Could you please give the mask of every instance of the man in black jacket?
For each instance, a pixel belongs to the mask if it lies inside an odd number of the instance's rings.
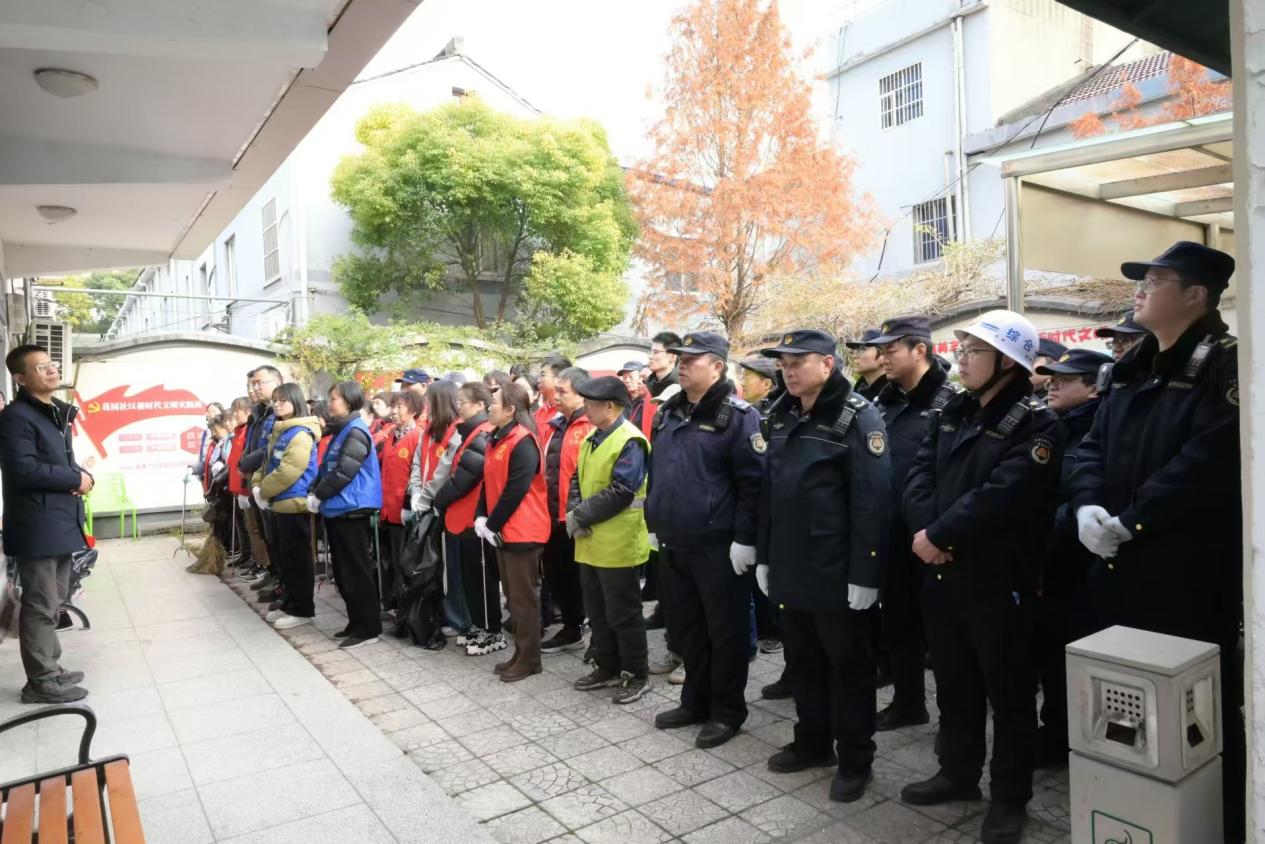
[[[913,535],[901,513],[906,478],[927,432],[927,416],[938,401],[941,406],[960,390],[948,380],[947,373],[931,356],[931,321],[921,315],[888,319],[875,340],[888,382],[875,399],[886,425],[891,455],[891,514],[890,552],[882,598],[881,617],[882,653],[889,667],[894,691],[893,702],[878,713],[876,728],[881,731],[929,723],[925,702],[925,638],[920,601],[924,564],[911,550]]]
[[[1098,557],[1090,573],[1091,594],[1100,626],[1118,624],[1220,645],[1222,665],[1226,840],[1243,840],[1245,740],[1240,712],[1242,681],[1236,652],[1242,611],[1242,571],[1240,421],[1236,342],[1216,309],[1235,267],[1232,256],[1197,243],[1180,241],[1153,261],[1124,263],[1122,274],[1138,281],[1134,314],[1135,323],[1152,332],[1114,364],[1108,392],[1082,445],[1070,483],[1081,541]]]
[[[245,445],[236,468],[247,481],[245,487],[250,488],[249,478],[266,462],[268,444],[275,418],[271,404],[272,392],[284,382],[280,370],[270,365],[263,365],[249,372],[248,388],[252,399],[256,402],[248,422]],[[282,600],[282,589],[276,576],[278,556],[274,515],[271,511],[262,509],[251,496],[238,496],[238,506],[252,511],[262,534],[274,577],[261,570],[249,572],[245,578],[257,588],[260,603],[270,604]]]
[[[541,646],[542,653],[554,653],[584,647],[583,628],[585,613],[579,569],[574,557],[574,539],[568,535],[565,522],[570,481],[575,476],[580,446],[592,425],[587,418],[584,399],[577,390],[589,379],[587,371],[577,367],[568,367],[554,373],[552,384],[558,413],[550,420],[550,429],[544,432],[546,439],[545,470],[549,511],[553,522],[551,536],[543,555],[544,576],[551,595],[558,608],[564,626]]]
[[[689,334],[670,352],[680,355],[679,374],[681,391],[663,404],[654,422],[646,513],[647,526],[657,536],[671,610],[667,618],[672,645],[684,659],[686,675],[679,707],[657,714],[654,724],[662,730],[704,722],[695,744],[703,748],[719,746],[734,736],[747,717],[745,694],[749,659],[752,571],[755,561],[755,523],[765,452],[758,411],[734,395],[734,385],[724,377],[729,341],[712,331]]]
[[[1046,365],[1038,365],[1035,372],[1047,378],[1047,406],[1057,414],[1064,431],[1065,450],[1061,470],[1060,501],[1040,581],[1036,617],[1037,670],[1042,691],[1041,726],[1038,731],[1037,765],[1067,765],[1069,752],[1066,689],[1065,645],[1096,631],[1089,596],[1088,571],[1095,557],[1079,542],[1075,516],[1066,486],[1077,461],[1077,447],[1089,430],[1101,401],[1096,388],[1101,367],[1112,363],[1111,356],[1087,349],[1071,349]]]
[[[22,590],[22,604],[19,619],[20,652],[27,679],[20,696],[23,703],[56,704],[82,700],[89,692],[76,684],[85,676],[80,671],[66,671],[60,666],[61,646],[55,629],[59,608],[68,599],[72,554],[85,548],[83,496],[93,489],[93,477],[74,460],[71,426],[78,409],[53,397],[61,382],[61,373],[44,348],[25,344],[7,353],[5,364],[19,390],[15,398],[0,415],[0,473],[3,477],[5,528],[3,539],[5,554],[16,558]]]
[[[993,710],[994,738],[991,766],[991,802],[980,835],[985,844],[1017,844],[1022,836],[1031,789],[1036,734],[1035,685],[1031,629],[1036,577],[1057,503],[1063,432],[1054,413],[1032,399],[1029,375],[1039,346],[1035,327],[1018,313],[999,310],[985,313],[958,333],[961,383],[967,389],[928,417],[928,434],[909,473],[904,501],[904,518],[914,534],[912,550],[930,568],[924,573],[922,605],[941,711],[939,756],[940,770],[933,778],[904,787],[900,799],[916,806],[982,798],[978,785],[985,756],[986,702]]]
[[[831,740],[838,744],[837,771],[829,791],[832,801],[850,802],[860,798],[870,777],[874,753],[876,672],[871,657],[871,616],[878,597],[887,555],[890,470],[886,433],[878,410],[856,392],[837,367],[838,353],[835,338],[823,331],[803,329],[787,333],[779,345],[762,353],[779,359],[787,393],[770,412],[767,466],[760,499],[757,579],[781,612],[786,659],[798,718],[794,741],[768,760],[770,771],[788,773],[837,762]]]
[[[657,397],[671,386],[679,386],[679,379],[677,370],[678,356],[669,350],[681,346],[681,339],[676,333],[665,331],[657,334],[652,338],[648,364],[651,374],[645,380],[645,387],[651,397]]]

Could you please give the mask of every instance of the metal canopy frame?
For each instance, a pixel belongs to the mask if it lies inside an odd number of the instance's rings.
[[[990,156],[979,161],[999,167],[1004,186],[1007,245],[1007,307],[1023,312],[1024,277],[1021,230],[1023,182],[1090,200],[1206,225],[1211,237],[1217,237],[1221,228],[1233,228],[1233,183],[1231,159],[1228,147],[1233,137],[1233,119],[1230,112],[1066,143],[1049,147]],[[1104,177],[1097,180],[1076,168],[1127,162],[1142,163],[1145,158],[1177,153],[1190,150],[1186,166],[1173,166],[1162,172],[1119,178]],[[1069,175],[1080,175],[1080,183],[1070,184]]]

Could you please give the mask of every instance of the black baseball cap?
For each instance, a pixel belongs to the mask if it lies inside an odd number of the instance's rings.
[[[780,345],[761,351],[764,357],[779,357],[784,354],[790,354],[794,355],[812,353],[837,357],[838,353],[837,343],[834,337],[827,332],[816,329],[795,329],[782,336]]]
[[[666,350],[673,354],[701,354],[708,353],[718,356],[723,360],[728,358],[729,348],[729,342],[723,335],[713,332],[704,331],[686,334],[679,346],[675,346]]]
[[[1073,348],[1059,356],[1055,362],[1050,364],[1037,366],[1035,372],[1042,375],[1075,375],[1096,374],[1103,364],[1113,363],[1113,358],[1107,354],[1083,348]]]
[[[1054,340],[1042,337],[1039,341],[1037,357],[1047,357],[1053,359],[1058,359],[1064,355],[1068,350],[1066,346]]]
[[[573,387],[582,398],[603,401],[611,401],[626,406],[630,404],[631,400],[627,389],[620,378],[608,375],[588,379]]]
[[[907,337],[914,337],[931,341],[931,331],[930,318],[923,316],[904,316],[890,319],[884,322],[880,327],[876,336],[871,337],[869,330],[865,333],[863,341],[860,345],[884,346],[894,341]],[[852,343],[848,343],[848,347],[854,347]]]
[[[762,377],[772,380],[776,380],[776,365],[771,359],[759,354],[746,357],[739,362],[739,366],[744,369],[754,372]]]
[[[1095,332],[1096,336],[1102,338],[1113,338],[1119,335],[1135,335],[1148,333],[1146,329],[1134,322],[1134,311],[1130,309],[1114,326],[1097,328]]]
[[[867,346],[876,345],[876,340],[881,337],[882,333],[878,328],[871,328],[864,331],[860,340],[849,341],[845,341],[844,345],[851,349],[860,349]]]
[[[1121,265],[1121,272],[1127,279],[1142,280],[1148,269],[1155,267],[1168,268],[1178,271],[1183,277],[1216,291],[1222,291],[1228,287],[1229,280],[1235,269],[1235,259],[1226,253],[1193,241],[1178,241],[1161,255],[1149,262],[1126,262]]]
[[[633,360],[625,363],[621,368],[617,370],[617,374],[621,375],[626,372],[633,371],[640,371],[645,368],[647,364],[644,362]]]

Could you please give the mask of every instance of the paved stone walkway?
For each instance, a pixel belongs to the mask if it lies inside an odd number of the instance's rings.
[[[829,769],[817,769],[789,776],[769,773],[766,758],[792,739],[793,703],[759,699],[759,687],[776,679],[783,665],[780,655],[761,655],[751,666],[747,697],[751,704],[749,720],[740,736],[711,752],[693,748],[697,728],[661,732],[652,726],[653,714],[678,704],[678,689],[656,677],[653,691],[631,706],[611,705],[608,692],[578,693],[570,685],[586,671],[580,651],[545,656],[545,673],[511,685],[499,682],[491,667],[507,653],[472,658],[453,646],[434,653],[385,635],[381,643],[343,654],[330,634],[345,624],[343,605],[330,584],[319,589],[316,624],[281,633],[412,760],[500,840],[520,844],[543,841],[633,844],[677,840],[731,844],[776,840],[815,842],[963,842],[977,840],[985,804],[974,803],[925,808],[907,807],[896,799],[901,786],[935,773],[934,725],[880,734],[874,781],[863,799],[845,806],[828,801]],[[1066,770],[1038,772],[1026,842],[1069,841]],[[662,631],[651,632],[651,656],[662,652]],[[880,705],[887,703],[891,690],[880,692]],[[246,587],[231,580],[237,590],[249,597]]]

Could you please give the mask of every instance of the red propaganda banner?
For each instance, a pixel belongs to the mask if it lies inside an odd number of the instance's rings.
[[[120,385],[92,398],[85,399],[75,392],[75,400],[81,410],[75,421],[103,457],[108,457],[104,442],[110,435],[131,424],[148,419],[180,415],[203,416],[204,403],[190,391],[180,389],[170,390],[161,386],[150,387],[138,393],[129,394],[132,385]],[[196,454],[198,450],[196,441],[190,450],[182,439],[180,446]]]

